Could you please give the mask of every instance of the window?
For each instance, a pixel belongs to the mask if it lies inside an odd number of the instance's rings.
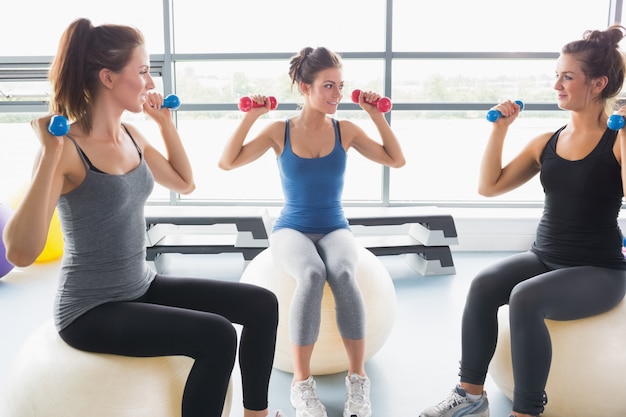
[[[527,107],[510,131],[505,147],[505,158],[510,158],[534,135],[561,127],[568,114],[557,109],[552,88],[555,61],[562,44],[580,38],[585,29],[604,29],[612,22],[621,20],[622,0],[583,0],[574,6],[564,0],[529,0],[512,8],[494,4],[492,0],[427,2],[408,0],[337,1],[322,0],[303,8],[288,0],[265,2],[238,0],[210,3],[208,12],[199,12],[198,4],[189,0],[137,1],[112,0],[105,7],[77,0],[58,0],[54,3],[38,5],[39,13],[33,14],[25,2],[13,5],[15,16],[29,16],[28,29],[21,19],[6,19],[0,29],[1,39],[20,39],[0,44],[0,142],[7,150],[0,157],[3,175],[0,185],[0,198],[7,199],[27,182],[38,143],[27,122],[46,111],[50,91],[46,73],[63,29],[77,16],[88,16],[95,25],[109,22],[135,25],[144,32],[159,90],[178,94],[183,105],[174,115],[196,173],[197,190],[183,197],[157,186],[150,200],[155,203],[200,204],[280,204],[283,198],[274,154],[268,153],[251,165],[227,173],[216,168],[224,144],[243,114],[236,107],[240,96],[257,93],[276,96],[280,106],[255,123],[254,132],[269,122],[290,118],[297,110],[301,98],[288,79],[289,58],[305,46],[326,46],[340,53],[344,61],[345,95],[336,117],[354,119],[376,138],[375,128],[365,113],[349,101],[352,89],[372,89],[391,98],[395,106],[386,116],[404,147],[408,164],[399,170],[379,167],[352,150],[349,155],[344,198],[347,204],[388,205],[421,204],[458,205],[513,204],[540,205],[544,197],[537,177],[519,189],[497,198],[484,199],[477,194],[478,169],[489,127],[484,113],[498,101],[510,98],[523,100]],[[157,127],[142,115],[128,114],[125,119],[136,124],[161,147]],[[45,30],[45,36],[21,36],[33,27]]]
[[[176,54],[197,53],[258,53],[273,52],[294,53],[306,46],[326,46],[336,51],[384,51],[385,44],[386,0],[368,0],[366,4],[361,0],[318,0],[313,3],[302,4],[289,0],[273,0],[269,2],[254,0],[233,0],[210,4],[207,13],[199,11],[198,3],[190,0],[173,0],[175,50]]]
[[[495,2],[491,0],[475,0],[469,1],[457,0],[418,2],[411,0],[393,0],[393,51],[412,52],[418,51],[443,52],[558,52],[563,44],[579,37],[585,29],[602,29],[608,25],[611,0],[582,0],[576,3],[566,0],[526,0],[522,3],[510,4]]]
[[[11,3],[11,11],[6,10],[0,28],[0,58],[11,56],[52,56],[56,53],[59,40],[64,29],[76,18],[83,17],[90,19],[94,25],[107,23],[126,24],[135,26],[141,29],[144,34],[151,53],[164,53],[164,39],[163,9],[153,0],[107,0],[106,4],[75,0],[59,0],[52,2],[37,2],[25,1]],[[8,9],[7,3],[4,9]]]

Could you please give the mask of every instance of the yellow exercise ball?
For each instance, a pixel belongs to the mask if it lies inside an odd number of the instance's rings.
[[[383,263],[373,254],[363,247],[358,247],[359,258],[356,275],[358,285],[364,300],[366,316],[365,359],[369,360],[384,344],[391,332],[396,315],[396,296],[392,278]],[[252,259],[242,274],[241,281],[261,286],[275,292],[279,302],[279,318],[274,367],[283,371],[293,373],[291,346],[288,328],[289,306],[296,285],[294,279],[278,269],[274,264],[272,250],[268,248]],[[321,323],[319,336],[314,348],[311,363],[311,371],[313,375],[324,375],[342,372],[348,370],[348,360],[336,322],[334,297],[327,283],[324,289],[322,301]]]
[[[546,387],[548,401],[541,417],[587,417],[591,416],[606,417],[624,417],[626,413],[626,397],[622,392],[623,378],[626,373],[626,299],[609,312],[586,318],[566,321],[545,320],[551,339],[553,355]],[[508,307],[502,307],[499,316],[499,331],[497,347],[489,369],[490,376],[501,391],[512,401],[514,388],[511,355],[510,332],[508,316]]]
[[[194,359],[184,356],[134,357],[86,352],[71,347],[60,338],[52,320],[48,320],[30,335],[12,361],[4,383],[6,387],[0,395],[4,396],[0,409],[0,416],[23,417],[45,416],[51,417],[181,417],[183,390]],[[232,401],[232,383],[231,379],[221,417],[229,417]]]

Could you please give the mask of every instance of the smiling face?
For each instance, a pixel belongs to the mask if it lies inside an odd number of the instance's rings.
[[[138,46],[135,49],[129,61],[126,65],[120,72],[111,74],[113,79],[113,91],[117,100],[123,108],[129,111],[137,113],[143,111],[143,105],[146,99],[146,93],[155,88],[154,82],[149,72],[150,64],[148,54],[143,46]]]
[[[342,76],[342,70],[339,68],[328,68],[319,72],[312,84],[308,84],[304,86],[303,91],[307,99],[307,104],[317,110],[326,114],[333,114],[337,111],[337,107],[343,96],[342,92],[344,84]]]
[[[598,100],[601,89],[598,89],[598,83],[586,76],[580,64],[572,54],[562,54],[557,61],[556,70],[556,80],[553,88],[557,91],[557,101],[559,108],[566,110],[571,110],[575,111],[584,109],[586,105]]]

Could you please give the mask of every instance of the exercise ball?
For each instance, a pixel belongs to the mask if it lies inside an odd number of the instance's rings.
[[[0,278],[4,277],[7,274],[15,267],[6,259],[6,250],[2,236],[6,225],[13,213],[12,208],[4,204],[0,203]]]
[[[396,311],[396,298],[394,285],[390,275],[386,268],[378,258],[365,248],[359,246],[358,251],[359,257],[356,275],[358,284],[364,300],[366,315],[365,359],[369,360],[384,344],[392,330]],[[296,284],[294,279],[278,269],[274,263],[270,247],[252,259],[242,274],[241,281],[261,286],[275,292],[279,302],[279,319],[274,367],[283,371],[293,373],[291,346],[288,329],[289,307]],[[311,363],[311,371],[313,375],[324,375],[342,372],[348,370],[348,359],[336,324],[334,296],[326,283],[322,300],[321,324],[319,336],[314,348]]]
[[[622,392],[623,378],[626,373],[626,300],[608,312],[588,318],[566,321],[545,320],[551,337],[553,353],[551,366],[546,387],[548,402],[541,417],[586,417],[590,416],[613,417],[624,417],[626,413],[626,397]],[[511,358],[510,330],[508,316],[508,307],[502,307],[499,316],[499,333],[496,351],[490,366],[489,373],[494,382],[509,399],[513,399],[513,378]]]
[[[53,322],[49,320],[40,326],[26,341],[11,364],[3,393],[5,410],[0,410],[1,416],[23,417],[180,417],[183,389],[194,359],[183,356],[171,356],[140,358],[80,351],[68,345],[59,337]],[[232,397],[232,385],[229,386],[222,417],[227,417],[230,412]]]

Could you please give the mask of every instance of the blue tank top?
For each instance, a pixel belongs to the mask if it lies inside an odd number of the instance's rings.
[[[328,155],[318,158],[302,158],[293,153],[290,142],[289,119],[286,123],[284,149],[277,159],[284,197],[284,205],[273,227],[274,231],[283,228],[290,228],[304,233],[315,234],[325,234],[337,229],[349,227],[342,205],[342,196],[347,157],[346,153],[341,143],[339,123],[333,119],[335,131],[335,145],[332,151]]]
[[[596,147],[584,159],[573,161],[564,159],[556,154],[556,145],[563,126],[549,140],[541,155],[541,168],[540,179],[544,189],[545,196],[543,213],[537,228],[536,237],[531,249],[535,253],[544,261],[563,266],[591,265],[619,269],[626,269],[626,262],[622,253],[623,236],[617,221],[622,202],[623,192],[621,176],[621,168],[613,152],[617,132],[607,129]]]
[[[94,169],[74,139],[70,137],[79,152],[87,171],[83,182],[74,190],[60,197],[57,207],[64,237],[64,250],[54,311],[56,329],[61,330],[84,313],[101,304],[114,301],[126,301],[138,298],[146,292],[156,273],[147,265],[146,258],[144,205],[153,188],[154,179],[139,149],[141,161],[135,169],[123,175],[110,175]]]

